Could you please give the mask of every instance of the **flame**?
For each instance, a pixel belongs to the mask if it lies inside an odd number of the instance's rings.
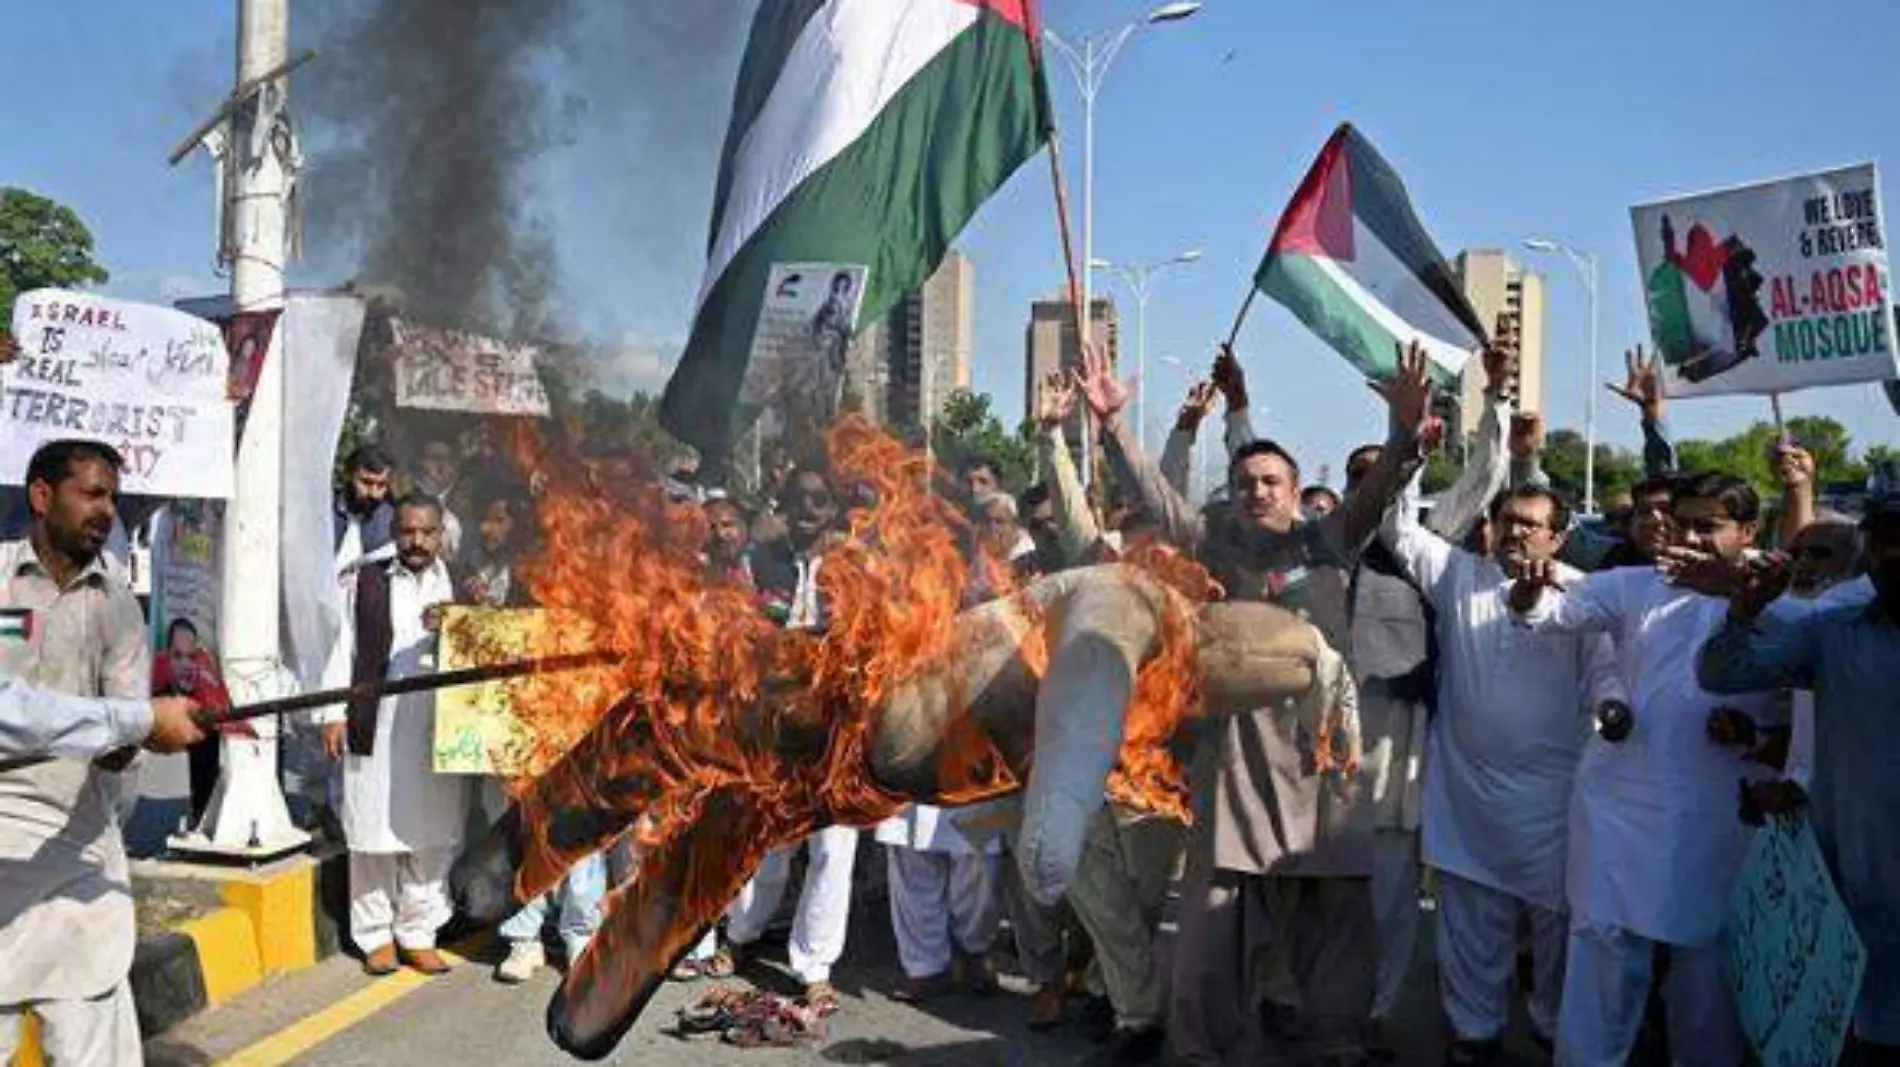
[[[871,825],[913,801],[871,779],[869,755],[881,711],[896,688],[941,668],[956,651],[957,619],[972,572],[958,536],[964,519],[932,489],[933,462],[855,416],[845,416],[827,437],[832,481],[849,508],[845,529],[824,552],[818,583],[830,616],[823,634],[782,630],[768,619],[749,590],[708,576],[699,556],[706,530],[698,507],[671,502],[649,472],[606,473],[548,461],[539,441],[519,439],[515,451],[537,470],[559,472],[539,507],[543,550],[524,566],[524,578],[549,617],[535,655],[612,648],[619,658],[595,671],[527,679],[514,694],[513,709],[526,728],[525,776],[515,783],[523,847],[515,898],[528,899],[552,886],[572,863],[630,833],[644,851],[640,874],[609,894],[607,923],[563,988],[566,1015],[585,1048],[614,1028],[614,1005],[639,1007],[665,969],[713,922],[770,849],[794,843],[824,824]],[[1141,809],[1187,817],[1185,776],[1168,743],[1183,720],[1200,708],[1191,610],[1209,589],[1205,572],[1185,560],[1159,552],[1133,560],[1187,596],[1170,599],[1157,652],[1141,669],[1110,794]],[[949,724],[937,747],[936,802],[955,805],[1006,794],[1022,784],[959,698],[963,714]],[[1047,666],[1046,638],[1031,597],[1016,596],[1026,627],[1019,653],[1039,678]],[[1006,591],[1006,567],[986,570],[991,589]]]

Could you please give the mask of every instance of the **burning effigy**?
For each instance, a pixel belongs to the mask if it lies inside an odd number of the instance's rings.
[[[860,420],[844,419],[829,436],[833,476],[861,502],[825,556],[819,584],[830,618],[820,633],[779,629],[741,589],[708,581],[698,560],[700,526],[674,516],[663,492],[650,488],[614,493],[556,487],[543,504],[544,553],[529,578],[551,618],[549,655],[582,647],[615,649],[614,662],[584,674],[534,678],[516,699],[535,746],[508,812],[463,861],[454,882],[461,907],[477,918],[498,919],[556,884],[571,865],[630,834],[639,845],[640,869],[607,897],[604,923],[549,1005],[549,1034],[564,1050],[587,1059],[607,1055],[631,1026],[671,968],[716,921],[767,853],[829,825],[871,826],[915,801],[951,807],[1021,792],[1023,816],[1014,857],[1037,898],[1059,898],[1078,860],[1087,824],[1108,794],[1151,809],[1186,815],[1180,741],[1197,722],[1286,702],[1314,690],[1322,646],[1314,630],[1291,614],[1262,603],[1207,602],[1205,575],[1186,562],[1088,567],[1055,574],[970,610],[960,610],[971,566],[952,506],[931,491],[932,461]]]

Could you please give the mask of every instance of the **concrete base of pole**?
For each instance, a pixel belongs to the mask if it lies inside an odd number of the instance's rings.
[[[293,824],[278,778],[278,722],[268,718],[253,722],[259,737],[222,736],[219,778],[202,819],[191,832],[170,837],[166,844],[175,853],[233,860],[260,861],[305,848],[312,836]],[[251,700],[286,695],[291,686],[262,684],[255,688],[275,691],[246,694]]]

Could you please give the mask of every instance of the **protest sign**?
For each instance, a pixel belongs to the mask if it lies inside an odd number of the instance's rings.
[[[862,265],[834,263],[776,263],[770,271],[739,399],[741,404],[764,412],[767,437],[784,427],[809,425],[821,428],[829,426],[839,403],[850,342],[854,335],[868,270]]]
[[[1897,376],[1893,319],[1888,300],[1888,266],[1875,167],[1866,165],[1633,207],[1632,215],[1653,343],[1663,359],[1668,393],[1677,397],[1734,393],[1771,394],[1815,386],[1886,380]]]
[[[390,319],[395,357],[395,387],[397,407],[516,416],[547,416],[550,407],[537,367],[538,350],[532,346],[511,345],[493,338]]]
[[[164,647],[174,623],[187,623],[198,636],[198,644],[209,648],[217,644],[221,605],[220,556],[223,517],[222,504],[184,499],[173,503],[161,512],[152,547],[155,591],[151,617],[160,648]]]
[[[173,309],[54,289],[40,289],[20,295],[13,309],[13,334],[20,347],[19,359],[0,371],[0,454],[10,461],[0,466],[0,483],[21,485],[26,457],[47,441],[77,437],[97,439],[121,451],[127,464],[119,485],[124,494],[195,498],[226,498],[232,492],[234,443],[232,404],[226,399],[228,356],[217,325]]]
[[[1730,896],[1726,966],[1743,1027],[1763,1067],[1806,1067],[1837,1062],[1853,1015],[1866,962],[1866,951],[1835,889],[1806,817],[1776,818],[1755,834],[1745,865]]]
[[[522,772],[530,739],[510,706],[522,678],[440,690],[436,696],[433,769],[442,774],[511,775]],[[451,607],[444,609],[438,651],[438,669],[445,671],[535,656],[546,618],[540,610]]]

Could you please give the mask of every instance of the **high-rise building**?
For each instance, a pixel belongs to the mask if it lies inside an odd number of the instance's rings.
[[[1034,419],[1041,384],[1051,372],[1073,370],[1080,366],[1080,348],[1073,306],[1064,292],[1032,303],[1030,319],[1026,329],[1025,381],[1024,385],[1025,421]],[[1096,295],[1091,301],[1092,334],[1097,343],[1103,345],[1112,364],[1119,366],[1119,331],[1117,311],[1111,298]],[[1065,428],[1065,435],[1072,450],[1079,449],[1084,436],[1079,411]]]
[[[847,359],[846,391],[869,418],[881,425],[921,428],[937,417],[951,391],[970,387],[973,338],[974,268],[968,257],[952,250],[923,285],[900,298],[883,317],[860,323]]]
[[[1525,268],[1500,249],[1473,249],[1459,253],[1453,266],[1461,288],[1488,334],[1494,331],[1499,315],[1507,315],[1515,322],[1520,340],[1518,371],[1511,393],[1519,411],[1542,412],[1543,406],[1545,339],[1545,295],[1543,274]],[[1486,380],[1481,360],[1468,361],[1461,385],[1461,435],[1475,432],[1477,419],[1481,413]]]

